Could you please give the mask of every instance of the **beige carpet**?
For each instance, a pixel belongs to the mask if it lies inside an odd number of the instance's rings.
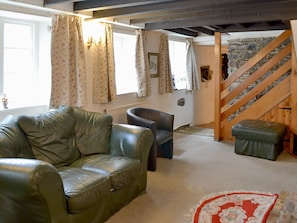
[[[185,125],[187,126],[182,126],[175,130],[175,132],[179,133],[188,134],[198,135],[202,136],[206,136],[213,137],[214,135],[214,129],[209,128],[205,128],[197,126],[191,126]]]
[[[187,223],[192,222],[184,216],[189,213],[189,210],[197,204],[202,197],[208,194],[221,191],[244,190],[249,190],[276,193],[283,191],[297,191],[297,160],[284,152],[278,157],[277,161],[273,161],[252,157],[235,154],[233,142],[220,142],[214,141],[212,137],[205,137],[197,135],[174,133],[174,156],[172,160],[157,158],[157,172],[148,172],[148,182],[147,191],[118,212],[107,221],[109,223],[160,223],[168,222],[173,223]]]

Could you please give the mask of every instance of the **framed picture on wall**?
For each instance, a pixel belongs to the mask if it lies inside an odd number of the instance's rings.
[[[153,77],[158,77],[159,75],[158,70],[159,72],[159,54],[157,53],[148,53],[149,64],[149,68],[150,76]]]
[[[200,68],[201,74],[201,78],[202,82],[206,82],[210,80],[211,79],[211,75],[210,68],[209,66],[201,66]]]

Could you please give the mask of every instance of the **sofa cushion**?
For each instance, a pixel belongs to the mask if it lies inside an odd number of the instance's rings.
[[[0,127],[0,157],[8,157],[29,158],[34,158],[34,154],[33,153],[30,145],[25,135],[18,125],[17,120],[15,116],[9,115],[1,122]]]
[[[86,155],[98,153],[109,153],[109,141],[112,123],[112,116],[109,115],[86,111],[78,108],[74,108],[74,112],[76,124],[75,123],[76,141],[76,145],[80,152]]]
[[[48,112],[36,115],[27,116],[23,115],[18,118],[18,122],[20,126],[23,130],[27,136],[32,147],[33,152],[36,158],[50,163],[57,167],[61,166],[68,165],[78,158],[80,155],[78,151],[75,146],[75,132],[74,134],[75,121],[73,115],[73,109],[68,106],[66,107],[62,107],[58,109],[48,111]]]
[[[98,202],[101,202],[105,196],[109,194],[111,190],[111,186],[109,177],[105,175],[82,169],[78,168],[66,167],[57,168],[61,176],[63,182],[64,190],[66,197],[68,209],[70,213],[77,213],[93,205]]]
[[[126,157],[109,155],[105,154],[95,154],[97,155],[92,155],[84,157],[78,160],[71,164],[72,167],[76,167],[92,171],[109,176],[111,180],[112,189],[117,190],[131,184],[134,180],[138,178],[142,169],[141,164],[139,160],[133,159]]]

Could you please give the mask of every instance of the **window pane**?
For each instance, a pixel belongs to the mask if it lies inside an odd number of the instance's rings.
[[[30,50],[18,49],[5,49],[4,52],[5,57],[4,58],[4,74],[7,75],[12,74],[10,73],[17,74],[32,74],[33,70],[32,58],[32,54]],[[17,67],[16,65],[17,62]]]
[[[32,27],[31,25],[21,24],[8,23],[4,23],[4,46],[3,69],[3,93],[7,94],[8,102],[8,107],[23,106],[27,103],[32,104],[32,100],[34,97],[34,90],[36,83],[34,78],[33,61],[33,48],[32,41],[33,43]]]
[[[174,79],[175,88],[178,89],[185,89],[186,87],[186,44],[185,42],[173,41],[169,41],[169,49],[170,57],[171,69]]]
[[[136,92],[137,90],[137,80],[135,64],[135,54],[136,40],[136,36],[118,33],[114,33],[114,42],[115,64],[116,81],[117,95],[122,94]]]
[[[9,23],[5,23],[4,28],[4,45],[5,47],[16,48],[27,48],[31,49],[32,47],[32,26],[28,25],[14,24]]]
[[[50,61],[50,51],[51,33],[48,28],[51,23],[51,19],[39,21],[24,20],[10,17],[9,20],[5,18],[0,18],[0,33],[4,34],[0,39],[2,42],[0,45],[2,46],[1,51],[3,54],[0,69],[0,83],[1,87],[0,98],[5,94],[8,99],[8,108],[13,108],[38,105],[48,105],[49,100],[51,81],[50,76],[51,72]],[[0,104],[0,109],[4,109],[3,108]]]

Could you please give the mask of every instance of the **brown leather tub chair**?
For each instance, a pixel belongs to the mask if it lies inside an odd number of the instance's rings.
[[[152,171],[156,171],[156,157],[162,157],[172,159],[173,155],[173,131],[174,115],[166,113],[161,111],[148,108],[135,107],[127,110],[127,120],[128,124],[146,127],[150,129],[153,133],[154,141],[150,151],[148,162],[148,170]]]

